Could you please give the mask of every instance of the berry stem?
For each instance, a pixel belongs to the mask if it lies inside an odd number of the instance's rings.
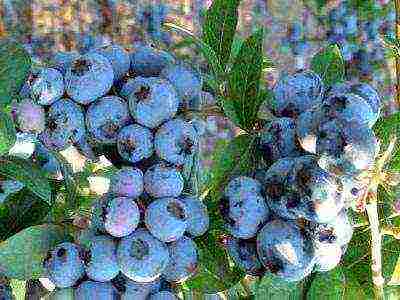
[[[384,279],[382,275],[382,257],[381,253],[382,239],[382,235],[379,228],[379,222],[377,206],[377,201],[376,196],[374,196],[373,199],[369,198],[369,202],[366,206],[366,209],[370,225],[372,241],[371,248],[372,266],[371,264],[372,274],[372,280],[374,285],[374,289],[377,299],[383,299],[383,291]],[[376,193],[371,193],[370,195],[376,195]]]

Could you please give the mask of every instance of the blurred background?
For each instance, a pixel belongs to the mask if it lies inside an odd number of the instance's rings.
[[[266,27],[265,52],[275,67],[266,73],[265,84],[272,87],[281,74],[308,67],[311,58],[316,52],[330,43],[338,43],[347,65],[347,74],[348,80],[369,82],[380,91],[384,104],[384,113],[389,114],[397,110],[398,106],[395,100],[396,74],[395,61],[387,52],[383,42],[384,36],[395,36],[395,23],[396,17],[394,0],[333,0],[243,0],[240,5],[238,30],[239,36],[246,36],[260,26]],[[212,0],[139,1],[129,0],[39,0],[30,1],[16,0],[0,0],[0,37],[11,37],[20,41],[37,61],[49,61],[56,52],[80,50],[95,45],[114,42],[129,47],[137,40],[152,40],[165,48],[176,49],[175,45],[183,39],[178,34],[164,31],[161,25],[165,22],[172,22],[182,26],[199,36],[206,9],[211,5]],[[202,163],[205,171],[212,164],[211,155],[218,142],[229,140],[239,132],[227,119],[220,116],[210,116],[205,119],[205,137],[202,143]],[[192,47],[179,48],[181,55],[187,57],[199,64],[204,65],[204,61]]]

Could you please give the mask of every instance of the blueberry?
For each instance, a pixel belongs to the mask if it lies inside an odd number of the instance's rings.
[[[124,127],[119,131],[117,139],[117,148],[119,153],[123,159],[132,163],[135,163],[148,158],[153,154],[154,150],[153,139],[153,135],[151,131],[147,128],[137,124],[133,124]]]
[[[358,20],[356,12],[351,14],[346,16],[343,21],[344,25],[344,33],[351,36],[356,34],[358,30]]]
[[[44,68],[33,71],[29,76],[27,84],[30,91],[30,95],[33,100],[37,103],[41,105],[50,105],[62,97],[65,89],[63,75],[57,70],[53,68]]]
[[[132,233],[136,228],[140,220],[140,214],[139,209],[135,201],[129,198],[123,197],[117,197],[109,200],[103,208],[103,214],[105,230],[111,235],[115,237],[121,237],[126,236]]]
[[[60,71],[63,75],[65,75],[67,70],[71,65],[73,61],[79,57],[79,53],[74,51],[70,51],[72,52],[57,52],[54,56],[53,60],[54,68],[55,68]]]
[[[156,132],[154,141],[156,154],[161,158],[175,165],[186,165],[198,150],[199,138],[195,129],[191,124],[181,119],[173,119],[162,125]]]
[[[184,184],[183,178],[181,174],[175,167],[171,167],[163,163],[158,163],[149,168],[145,173],[144,178],[144,187],[146,192],[151,196],[155,198],[170,197],[178,197],[183,190]]]
[[[299,56],[303,56],[306,54],[310,47],[309,43],[306,41],[300,41],[293,43],[292,48],[293,54]]]
[[[322,80],[317,74],[310,71],[301,71],[281,78],[277,83],[273,90],[276,103],[276,112],[279,116],[288,117],[296,117],[301,113],[321,103],[324,91]]]
[[[104,56],[108,60],[112,67],[114,74],[114,81],[120,80],[124,75],[128,73],[130,66],[130,57],[127,51],[122,47],[118,45],[114,44],[113,45],[109,45],[99,48],[95,49],[90,53],[95,53]]]
[[[303,36],[303,25],[297,22],[293,22],[288,29],[288,38],[290,42],[296,42],[301,40]]]
[[[183,236],[178,240],[169,244],[168,247],[170,255],[170,261],[167,267],[163,272],[163,276],[166,280],[170,282],[179,283],[185,281],[196,273],[198,265],[198,258],[196,245],[193,240],[187,237]]]
[[[151,296],[147,299],[149,300],[179,300],[172,292],[166,291],[161,291],[155,294],[149,295]]]
[[[177,112],[179,104],[179,99],[175,89],[169,82],[155,77],[146,78],[142,77],[136,77],[132,93],[128,96],[130,113],[137,123],[150,128],[154,128],[157,127],[167,120],[174,117]]]
[[[274,120],[273,120],[264,127],[260,137],[260,150],[262,151],[263,155],[267,161],[274,161],[280,158],[289,157],[295,157],[301,155],[301,149],[297,143],[296,130],[296,125],[294,120],[290,118],[279,118]]]
[[[84,268],[84,264],[81,258],[81,253],[80,249],[77,245],[67,242],[58,245],[52,250],[48,254],[46,258],[43,263],[48,275],[50,280],[59,288],[70,287],[74,285],[83,276],[85,272]]]
[[[261,183],[257,180],[250,177],[244,176],[237,176],[231,180],[225,188],[225,195],[229,198],[235,198],[240,199],[250,193],[259,194],[261,193],[262,188]]]
[[[88,109],[86,115],[86,125],[89,133],[94,140],[96,142],[100,144],[114,144],[117,140],[118,131],[123,127],[127,125],[131,122],[131,118],[130,118],[127,104],[121,98],[114,96],[106,96],[91,104]]]
[[[291,282],[301,280],[311,273],[315,262],[312,258],[313,256],[313,250],[311,242],[305,238],[298,227],[293,223],[289,221],[277,220],[273,220],[265,225],[261,230],[257,237],[257,251],[259,258],[264,266],[272,273],[285,280]]]
[[[187,208],[185,204],[182,200],[175,198],[161,198],[155,200],[147,207],[145,215],[145,222],[146,226],[152,235],[164,242],[168,242],[175,241],[182,237],[187,227],[187,218],[188,220]]]
[[[111,178],[110,187],[110,192],[118,196],[122,197],[126,197],[134,199],[138,198],[143,192],[144,189],[143,174],[141,170],[136,168],[128,167],[124,167],[116,172]]]
[[[245,240],[233,238],[228,238],[227,247],[228,252],[232,259],[235,261],[236,265],[243,269],[247,274],[255,276],[259,276],[263,274],[263,267],[259,259],[258,259],[256,242],[249,240]]]
[[[190,236],[195,237],[203,235],[207,231],[209,227],[209,217],[206,205],[198,198],[192,196],[188,196],[181,199],[184,203],[187,208],[187,226],[186,231]]]
[[[319,222],[328,222],[335,218],[344,206],[344,201],[342,191],[343,187],[339,179],[322,169],[318,166],[316,158],[312,156],[303,156],[296,158],[287,158],[281,159],[274,163],[268,170],[264,182],[266,201],[273,212],[283,218],[288,219],[295,219],[304,218],[310,221]]]
[[[78,103],[86,105],[105,95],[110,89],[113,83],[114,77],[112,66],[105,56],[93,53],[89,53],[74,60],[68,68],[66,72],[65,79],[66,91],[71,98]]]
[[[140,300],[146,300],[151,293],[155,293],[159,290],[160,286],[160,280],[158,279],[152,282],[146,283],[139,283],[131,280],[125,276],[124,277],[124,291],[121,296],[121,300],[133,300],[131,299]]]
[[[107,236],[94,236],[90,242],[90,245],[88,249],[87,256],[85,260],[85,267],[86,273],[90,279],[96,281],[100,282],[104,282],[109,281],[115,277],[116,277],[119,272],[119,267],[117,261],[116,253],[117,245],[115,241],[111,238]]]
[[[229,198],[229,210],[228,215],[223,214],[227,222],[227,228],[232,235],[237,238],[248,239],[254,237],[262,224],[268,219],[270,213],[264,198],[260,195],[252,193],[245,193],[238,196]]]
[[[353,232],[353,228],[345,210],[342,210],[338,215],[338,216],[328,223],[309,223],[306,229],[311,239],[316,243],[323,243],[327,244],[332,243],[338,244],[340,246],[344,246],[348,244],[351,240]]]
[[[75,300],[101,299],[104,300],[115,300],[118,296],[118,292],[114,286],[109,282],[100,282],[90,281],[86,281],[81,283],[75,291]]]
[[[68,99],[64,98],[57,101],[51,105],[47,115],[46,124],[46,128],[39,137],[42,143],[48,148],[52,150],[59,151],[64,150],[74,143],[81,139],[86,133],[83,110],[79,105]]]
[[[151,282],[159,278],[162,272],[164,271],[168,264],[170,259],[168,249],[165,244],[154,237],[145,229],[138,229],[127,237],[122,238],[118,246],[117,253],[118,260],[120,267],[122,273],[129,278],[134,281],[142,283],[147,282]]]
[[[330,22],[335,23],[341,18],[340,14],[337,8],[334,8],[329,11],[328,16]]]
[[[327,120],[323,113],[316,111],[309,111],[302,114],[297,121],[297,134],[300,143],[303,149],[320,157],[318,162],[321,167],[326,170],[337,175],[356,175],[365,170],[369,169],[373,165],[375,157],[379,147],[377,140],[372,130],[366,126],[362,126],[359,122],[349,122],[343,119],[333,118]]]
[[[164,68],[161,73],[161,77],[166,78],[176,89],[179,96],[183,102],[187,106],[190,101],[194,98],[199,96],[201,92],[203,83],[201,75],[196,71],[188,66],[182,63],[178,64],[172,64]]]
[[[373,111],[371,106],[364,99],[359,96],[355,94],[347,93],[337,93],[329,95],[324,101],[320,109],[322,114],[327,118],[339,118],[347,121],[348,122],[358,122],[371,128],[374,124],[378,118],[377,114]]]
[[[34,103],[29,99],[25,99],[24,101],[18,104],[17,113],[17,121],[19,129],[23,132],[34,133],[39,133],[45,130],[45,111],[41,106]]]
[[[376,116],[376,120],[379,117],[381,108],[381,102],[382,102],[380,97],[376,90],[370,85],[366,83],[358,83],[360,84],[355,84],[350,86],[350,92],[359,96],[363,98],[371,107],[373,111]]]
[[[151,77],[160,75],[162,69],[171,64],[175,61],[174,57],[168,53],[164,51],[156,49],[154,47],[140,43],[137,43],[135,47],[130,56],[131,60],[131,70],[138,76]]]

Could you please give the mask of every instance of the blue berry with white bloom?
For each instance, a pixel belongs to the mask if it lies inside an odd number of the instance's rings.
[[[168,81],[154,77],[147,78],[143,77],[138,77],[134,79],[134,85],[128,98],[129,100],[129,105],[130,113],[137,123],[152,129],[157,127],[166,121],[174,117],[178,109],[180,101],[175,89]]]
[[[199,138],[193,125],[181,119],[173,119],[163,124],[156,132],[154,141],[156,154],[161,158],[175,165],[183,165],[188,162],[188,161],[198,149]]]
[[[110,89],[114,80],[114,72],[112,66],[106,57],[95,53],[88,53],[87,55],[81,56],[73,61],[66,71],[65,79],[66,91],[71,98],[78,103],[86,105],[105,95]]]

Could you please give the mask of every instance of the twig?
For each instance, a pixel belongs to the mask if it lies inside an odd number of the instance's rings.
[[[371,250],[372,263],[371,267],[372,271],[372,280],[374,285],[374,289],[377,299],[383,299],[383,291],[384,279],[382,275],[382,257],[381,253],[382,237],[379,228],[379,222],[376,197],[373,199],[369,199],[369,203],[366,205],[366,209],[370,225],[372,241]]]

